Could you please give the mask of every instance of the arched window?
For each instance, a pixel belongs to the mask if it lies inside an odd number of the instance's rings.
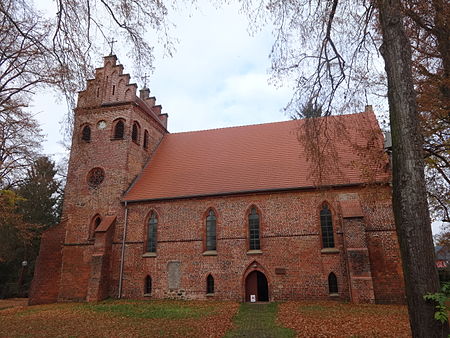
[[[213,294],[214,292],[214,279],[211,274],[209,276],[208,274],[207,281],[207,294]]]
[[[89,228],[89,239],[92,240],[95,238],[95,231],[97,228],[101,223],[102,219],[100,216],[101,215],[98,215],[94,216],[91,222],[91,224]]]
[[[332,215],[327,204],[324,204],[321,211],[320,212],[320,219],[322,235],[322,242],[323,248],[334,248],[335,246],[334,241],[333,228],[332,219]]]
[[[144,294],[148,295],[151,294],[152,290],[152,280],[150,276],[148,274],[145,279],[144,292]]]
[[[252,250],[259,250],[260,248],[260,223],[259,216],[255,207],[253,207],[248,217],[249,229],[249,249]]]
[[[338,292],[338,286],[337,279],[336,275],[332,272],[331,272],[328,277],[328,281],[329,293],[332,294],[337,294]]]
[[[156,213],[152,212],[152,213],[148,222],[147,243],[146,251],[149,252],[156,252],[157,234],[157,224],[158,222]]]
[[[85,125],[82,129],[82,134],[81,139],[86,142],[89,142],[91,139],[91,129],[89,125]]]
[[[123,139],[124,137],[124,128],[125,130],[124,122],[123,120],[119,120],[115,125],[114,130],[114,138],[117,139]]]
[[[144,131],[143,147],[145,149],[149,148],[148,147],[149,138],[149,134],[147,130]]]
[[[213,210],[210,210],[206,219],[206,250],[216,250],[216,218],[215,214]]]
[[[139,139],[139,130],[140,128],[137,122],[134,122],[132,128],[132,141],[138,143]]]

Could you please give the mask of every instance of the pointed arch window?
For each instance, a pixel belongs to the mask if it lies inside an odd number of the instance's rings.
[[[135,141],[133,142],[138,143],[139,139],[139,135],[140,129],[139,124],[136,122],[134,122],[132,128],[132,141]]]
[[[88,142],[91,140],[91,129],[89,125],[85,125],[82,129],[81,138],[83,141]]]
[[[332,214],[327,204],[325,203],[322,208],[320,212],[320,218],[322,237],[322,244],[323,248],[333,248],[335,247],[333,231],[332,216]]]
[[[143,147],[145,149],[149,148],[148,147],[149,139],[149,134],[147,130],[144,131]]]
[[[206,250],[211,251],[216,250],[216,218],[215,214],[213,210],[209,210],[208,217],[207,215],[206,222]]]
[[[252,250],[260,250],[260,220],[259,216],[255,207],[253,207],[250,212],[249,217],[248,215],[249,233],[249,249]]]
[[[115,125],[114,130],[114,139],[123,139],[124,137],[124,131],[125,127],[124,122],[123,120],[119,120]]]
[[[89,240],[93,240],[95,237],[95,231],[97,228],[101,223],[102,219],[100,215],[95,215],[97,216],[94,216],[91,222],[89,233]]]
[[[207,278],[207,294],[213,294],[214,292],[214,279],[210,273]]]
[[[148,274],[145,279],[144,292],[145,295],[150,295],[152,292],[152,279]]]
[[[156,213],[152,212],[148,222],[147,241],[146,250],[148,252],[156,253],[157,234],[157,227],[158,221]]]
[[[338,292],[338,286],[337,279],[336,275],[332,272],[331,272],[328,277],[328,280],[329,294],[337,294]]]

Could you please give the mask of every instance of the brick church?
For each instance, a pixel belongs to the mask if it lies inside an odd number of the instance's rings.
[[[399,247],[392,213],[389,160],[383,149],[383,136],[370,105],[363,113],[355,114],[190,132],[168,133],[167,116],[146,89],[138,91],[114,55],[104,57],[104,67],[96,69],[95,78],[87,81],[86,89],[79,93],[75,116],[62,222],[44,233],[30,294],[30,304],[64,301],[96,301],[108,298],[159,299],[163,298],[231,300],[236,301],[334,300],[356,302],[397,303],[405,300]]]

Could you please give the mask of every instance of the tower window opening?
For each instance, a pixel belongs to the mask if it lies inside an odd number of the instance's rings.
[[[124,137],[124,128],[125,130],[124,122],[121,120],[119,120],[116,124],[114,128],[114,138],[117,139],[123,139]]]
[[[140,128],[137,122],[134,122],[132,128],[132,132],[131,137],[132,135],[132,141],[135,141],[133,142],[138,143],[139,139],[139,134]]]
[[[91,139],[91,130],[90,126],[86,125],[87,126],[84,126],[82,130],[82,134],[81,139],[86,142],[89,142]]]
[[[143,147],[145,149],[149,148],[148,147],[149,139],[149,134],[147,130],[144,131]]]

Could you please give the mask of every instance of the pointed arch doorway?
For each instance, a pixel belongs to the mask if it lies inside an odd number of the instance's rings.
[[[245,298],[246,302],[251,302],[251,296],[254,295],[255,297],[255,301],[260,302],[264,302],[269,301],[268,288],[268,284],[266,276],[261,272],[257,270],[250,272],[247,276],[245,280]]]

